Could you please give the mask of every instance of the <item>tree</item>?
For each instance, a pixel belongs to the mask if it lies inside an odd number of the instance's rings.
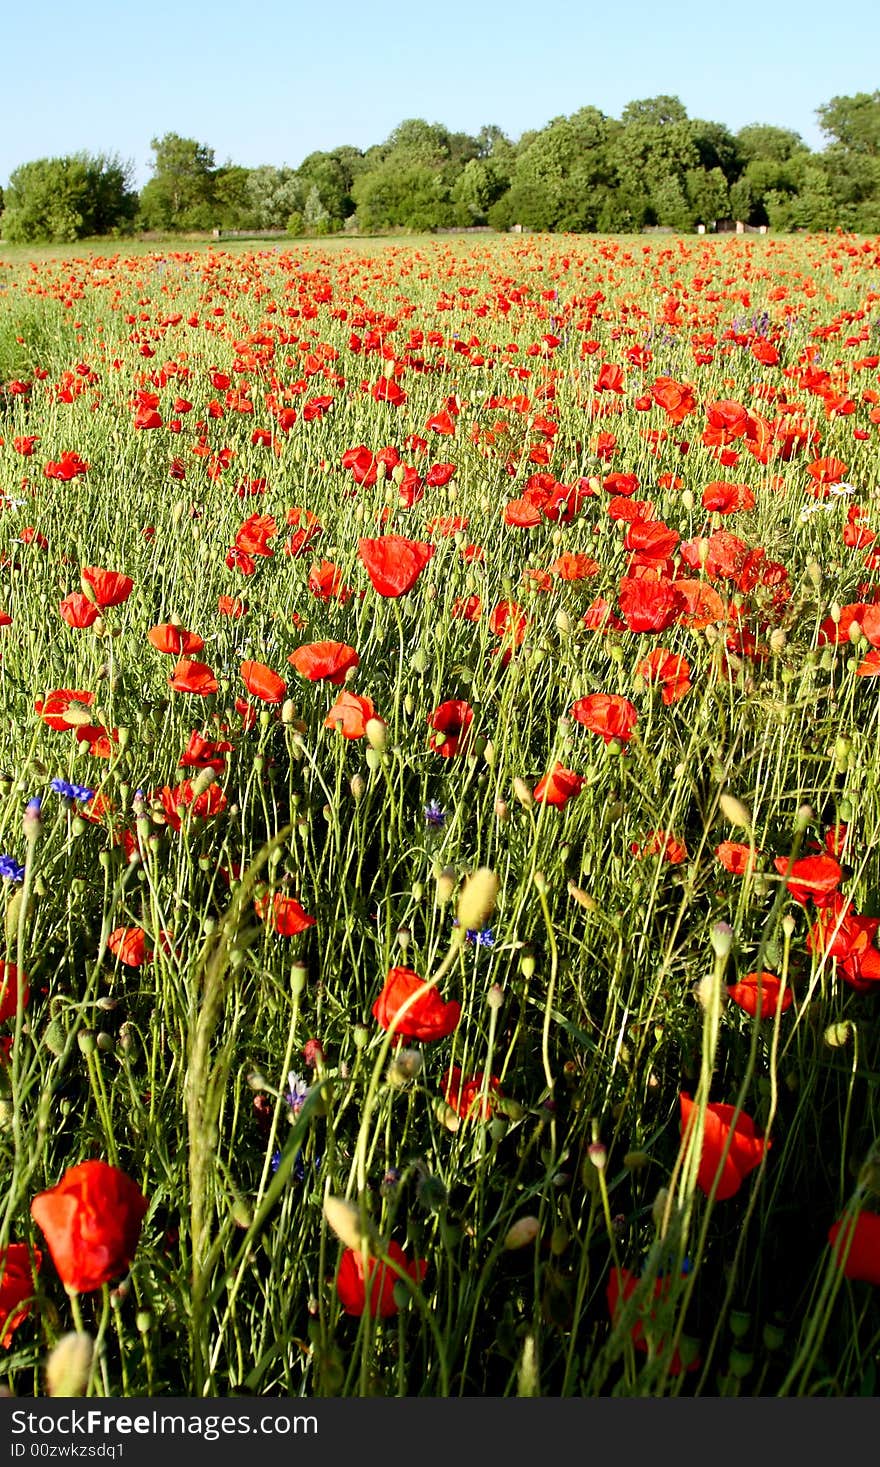
[[[880,156],[880,90],[872,93],[858,93],[852,96],[839,96],[817,109],[821,129],[835,143],[853,153],[875,158]]]
[[[295,212],[301,214],[305,199],[304,185],[294,170],[285,167],[279,168],[264,164],[249,171],[247,186],[249,227],[258,229],[287,228],[290,216]]]
[[[678,228],[690,228],[694,222],[687,198],[686,179],[688,171],[700,167],[700,156],[684,106],[677,97],[662,96],[629,103],[621,115],[621,126],[611,148],[611,158],[620,181],[620,192],[636,228],[652,224],[664,224]]]
[[[614,185],[614,171],[609,159],[608,145],[614,126],[602,112],[587,106],[571,116],[555,118],[519,152],[513,167],[509,192],[499,199],[488,215],[494,227],[507,227],[514,222],[531,229],[575,231],[581,232],[595,230],[609,191]]]
[[[79,153],[67,157],[38,160],[22,165],[12,173],[6,195],[2,223],[4,236],[12,243],[25,243],[46,240],[59,243],[122,231],[131,225],[137,206],[137,196],[131,185],[132,165],[114,156]]]
[[[798,154],[808,151],[800,135],[793,131],[766,124],[752,124],[741,128],[735,136],[735,140],[746,163],[757,160],[766,160],[779,163],[786,163]]]
[[[140,207],[142,221],[146,228],[171,230],[209,228],[215,223],[214,152],[207,146],[172,132],[150,142],[154,153],[153,176],[141,192]]]

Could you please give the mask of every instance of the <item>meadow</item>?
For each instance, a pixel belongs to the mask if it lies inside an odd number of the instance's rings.
[[[875,1395],[880,1354],[880,761],[880,241],[840,235],[791,237],[514,238],[216,247],[181,245],[0,253],[0,968],[1,1380],[12,1394],[167,1395]]]

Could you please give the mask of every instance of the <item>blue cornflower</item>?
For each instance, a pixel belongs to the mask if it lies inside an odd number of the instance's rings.
[[[55,778],[50,783],[50,788],[57,794],[67,799],[80,801],[82,803],[86,803],[94,797],[95,791],[87,787],[71,783],[60,778]]]
[[[309,1084],[304,1077],[295,1072],[288,1072],[288,1084],[289,1088],[284,1094],[283,1098],[291,1113],[297,1115],[304,1104],[309,1092]]]
[[[0,878],[14,882],[20,882],[24,879],[25,868],[17,863],[13,857],[7,854],[4,854],[0,856]]]
[[[481,947],[491,948],[494,944],[495,939],[492,931],[489,927],[479,930],[468,929],[466,932],[466,940],[472,944]]]
[[[436,828],[440,828],[445,824],[446,818],[446,813],[436,800],[431,800],[428,805],[424,807],[424,816],[425,820],[428,825]]]

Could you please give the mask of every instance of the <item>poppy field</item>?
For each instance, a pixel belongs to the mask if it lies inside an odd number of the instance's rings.
[[[248,249],[183,248],[0,262],[0,1164],[0,1381],[17,1396],[875,1395],[880,1343],[880,241],[844,236],[506,239]]]

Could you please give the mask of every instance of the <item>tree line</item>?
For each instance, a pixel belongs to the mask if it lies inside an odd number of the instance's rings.
[[[363,151],[349,145],[308,155],[298,167],[217,165],[211,147],[171,132],[152,140],[152,176],[139,193],[133,186],[133,168],[115,156],[80,154],[25,163],[16,169],[0,202],[2,237],[13,243],[68,242],[95,235],[123,235],[137,231],[283,230],[293,235],[396,231],[426,232],[483,226],[558,232],[633,233],[655,225],[685,232],[734,219],[778,231],[843,229],[863,233],[880,233],[880,91],[835,97],[816,112],[828,145],[813,152],[795,131],[758,122],[733,132],[722,123],[689,118],[679,98],[665,95],[629,103],[617,120],[590,105],[511,141],[498,126],[486,126],[475,136],[420,119],[404,120],[385,141]]]

